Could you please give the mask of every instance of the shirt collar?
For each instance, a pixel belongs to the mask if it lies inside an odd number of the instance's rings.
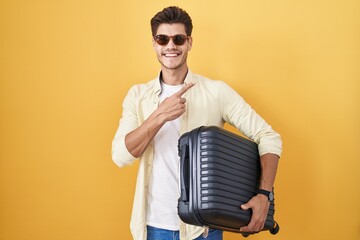
[[[154,82],[154,87],[153,85],[154,93],[157,95],[159,95],[161,91],[161,71],[160,71],[157,77]],[[190,69],[188,69],[188,71],[184,81],[185,84],[188,84],[193,81],[193,75]]]

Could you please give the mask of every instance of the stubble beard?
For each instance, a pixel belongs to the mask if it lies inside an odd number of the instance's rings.
[[[171,70],[175,70],[179,69],[185,64],[187,60],[187,55],[188,57],[187,52],[182,58],[179,64],[174,66],[170,66],[170,67],[165,64],[162,60],[162,56],[158,56],[158,60],[161,65],[166,69]]]

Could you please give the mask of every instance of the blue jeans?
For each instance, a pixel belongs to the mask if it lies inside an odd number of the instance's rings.
[[[179,231],[175,231],[157,228],[149,226],[147,226],[147,240],[178,240],[180,239],[179,235]],[[209,229],[209,233],[206,239],[201,235],[197,238],[193,240],[222,240],[223,231],[219,230],[211,229]]]

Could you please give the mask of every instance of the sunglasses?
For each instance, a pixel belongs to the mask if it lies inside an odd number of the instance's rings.
[[[179,34],[172,36],[165,35],[161,34],[154,36],[154,41],[155,39],[156,43],[162,46],[166,46],[169,42],[171,38],[173,42],[173,43],[178,46],[179,46],[183,45],[186,41],[186,40],[190,38],[190,36],[182,35],[184,34]]]

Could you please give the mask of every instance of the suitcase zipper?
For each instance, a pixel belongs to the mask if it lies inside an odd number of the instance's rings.
[[[207,226],[203,226],[205,229],[202,235],[204,237],[202,238],[207,238],[208,236],[209,231],[209,227]]]

